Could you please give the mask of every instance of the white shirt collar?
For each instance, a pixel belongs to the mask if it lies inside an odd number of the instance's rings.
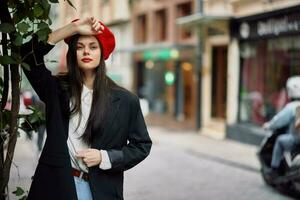
[[[86,103],[87,104],[91,104],[92,100],[92,98],[93,90],[91,90],[86,86],[83,84],[82,92],[81,97],[82,102]]]

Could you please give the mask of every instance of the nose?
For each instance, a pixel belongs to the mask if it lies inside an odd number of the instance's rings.
[[[85,47],[83,53],[85,55],[89,54],[89,48],[87,47]]]

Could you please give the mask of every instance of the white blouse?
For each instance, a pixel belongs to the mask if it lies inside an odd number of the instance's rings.
[[[90,148],[90,146],[84,142],[81,138],[85,130],[87,121],[89,116],[92,102],[92,98],[93,90],[88,89],[85,85],[83,85],[83,89],[81,95],[81,109],[82,113],[81,120],[79,126],[78,125],[79,120],[79,116],[78,114],[71,117],[69,121],[69,136],[67,141],[72,167],[85,172],[88,172],[88,168],[84,163],[81,158],[76,158],[75,153],[76,155],[76,152]],[[102,156],[102,160],[99,166],[101,169],[106,170],[111,168],[111,163],[108,156],[107,151],[103,150],[100,150],[101,156]],[[70,105],[71,107],[71,103],[70,101]]]

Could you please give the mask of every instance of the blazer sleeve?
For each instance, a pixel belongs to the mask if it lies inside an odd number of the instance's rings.
[[[129,169],[133,167],[139,163],[146,158],[149,154],[151,149],[152,143],[148,133],[144,119],[142,114],[138,97],[135,97],[132,103],[133,108],[133,112],[130,124],[130,128],[128,138],[128,143],[120,150],[115,150],[113,149],[107,150],[108,155],[112,165],[111,171],[124,171]]]
[[[49,84],[54,81],[54,77],[52,76],[50,71],[45,67],[44,60],[44,55],[46,55],[54,46],[47,43],[42,42],[38,42],[38,38],[35,34],[32,39],[28,42],[22,45],[21,48],[21,55],[23,59],[23,62],[28,64],[30,66],[30,70],[28,70],[23,67],[23,70],[26,76],[33,88],[36,92],[41,100],[45,103],[46,103],[47,98],[47,94],[49,94],[49,88],[50,90]]]

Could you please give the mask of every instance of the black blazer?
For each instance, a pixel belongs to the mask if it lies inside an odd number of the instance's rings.
[[[31,70],[23,69],[32,86],[40,98],[46,104],[46,118],[47,138],[38,165],[36,169],[28,196],[28,200],[77,200],[76,191],[73,177],[71,171],[71,164],[67,144],[69,120],[69,98],[66,92],[61,86],[57,77],[51,75],[51,72],[44,66],[43,56],[49,52],[54,46],[37,41],[35,36],[31,41],[21,46],[21,53],[25,58],[24,62],[31,66]],[[123,199],[123,173],[143,160],[149,154],[152,144],[151,140],[148,134],[140,106],[138,97],[124,89],[110,89],[110,109],[106,117],[104,128],[101,134],[96,134],[92,143],[91,148],[107,150],[112,166],[110,170],[102,170],[97,166],[89,168],[89,182],[94,200],[110,200]],[[91,130],[97,133],[101,130]]]

